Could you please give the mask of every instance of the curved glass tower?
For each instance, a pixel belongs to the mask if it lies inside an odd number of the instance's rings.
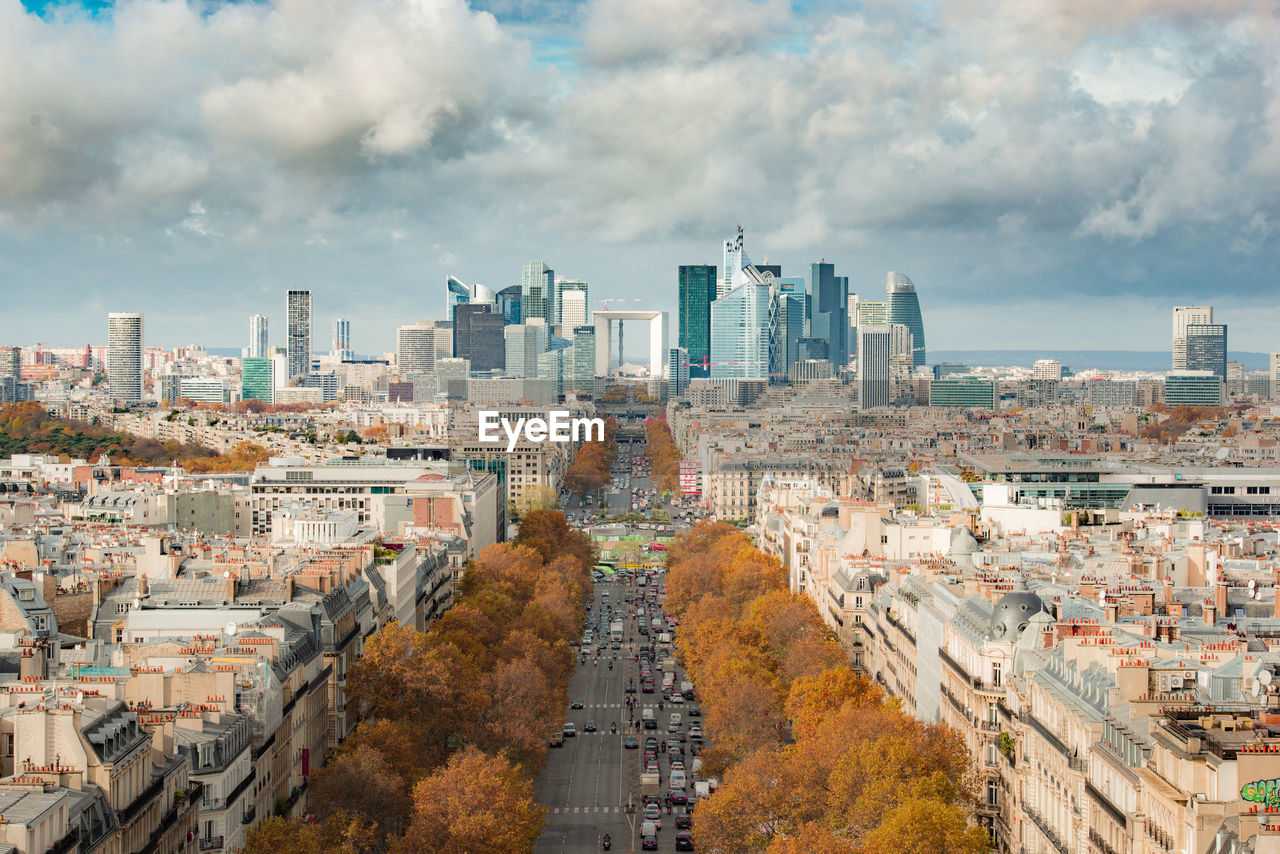
[[[924,327],[917,294],[914,285],[907,276],[896,272],[888,272],[887,279],[888,324],[904,324],[911,332],[913,339],[913,367],[920,367],[926,363],[926,353]]]

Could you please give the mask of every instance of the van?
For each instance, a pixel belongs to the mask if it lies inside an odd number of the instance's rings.
[[[678,728],[682,723],[682,714],[678,712],[672,712],[670,715],[670,723]]]
[[[650,720],[654,718],[654,711],[652,707],[644,707],[642,711],[642,720]]]
[[[672,788],[677,788],[684,789],[687,783],[685,771],[681,770],[673,770],[670,772],[669,785]]]
[[[654,836],[658,833],[657,823],[651,820],[646,820],[641,823],[640,834],[642,837],[647,836]]]

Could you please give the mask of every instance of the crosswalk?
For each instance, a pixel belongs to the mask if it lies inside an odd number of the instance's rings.
[[[550,809],[550,814],[617,814],[621,812],[621,808],[617,806],[597,806],[593,807],[555,807]]]

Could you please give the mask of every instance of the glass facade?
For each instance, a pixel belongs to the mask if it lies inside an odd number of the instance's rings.
[[[808,338],[826,339],[828,343],[828,357],[836,368],[844,364],[844,355],[850,350],[846,339],[849,322],[847,315],[848,307],[848,277],[835,276],[833,264],[823,261],[811,263],[810,269],[809,292],[811,296]]]
[[[933,380],[930,385],[929,406],[948,407],[977,408],[989,410],[997,410],[997,385],[994,380],[970,376],[954,376]]]
[[[918,297],[913,283],[904,274],[889,272],[887,284],[887,323],[904,325],[911,331],[913,346],[913,367],[923,366],[926,360],[925,335]]]
[[[680,265],[679,273],[679,346],[688,352],[691,377],[709,377],[708,363],[710,359],[711,307],[717,290],[717,268],[713,265]]]
[[[1227,367],[1227,326],[1223,324],[1189,324],[1186,329],[1186,371],[1207,371],[1225,379]]]
[[[710,378],[756,378],[768,380],[769,374],[769,329],[771,294],[769,285],[749,283],[740,286],[714,302],[711,307],[711,355]]]
[[[1174,372],[1167,375],[1165,384],[1164,401],[1167,406],[1174,407],[1183,405],[1194,406],[1210,406],[1215,407],[1223,405],[1223,379],[1207,370],[1198,372]]]
[[[261,358],[246,358],[241,360],[241,399],[246,400],[255,399],[265,403],[274,403],[274,361],[268,357]]]
[[[455,306],[454,313],[453,357],[469,359],[471,370],[478,371],[505,370],[504,317],[494,311],[494,306],[486,303],[468,303]]]

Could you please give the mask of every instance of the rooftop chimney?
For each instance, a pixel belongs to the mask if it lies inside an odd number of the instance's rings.
[[[1203,603],[1202,608],[1204,620],[1206,626],[1213,627],[1216,622],[1217,614],[1215,603],[1207,598]]]

